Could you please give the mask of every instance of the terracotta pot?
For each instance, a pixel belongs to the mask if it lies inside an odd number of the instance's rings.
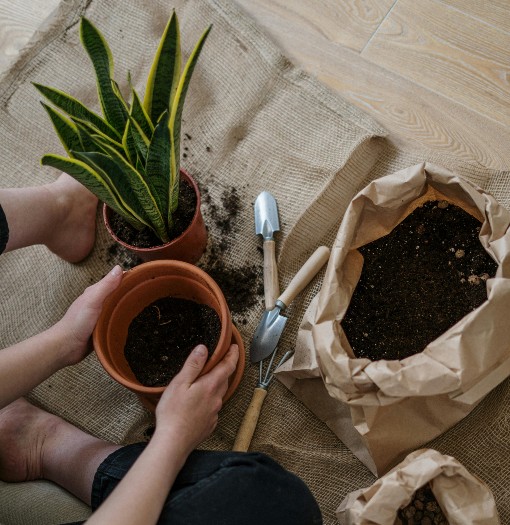
[[[227,303],[219,287],[209,275],[194,265],[179,261],[171,261],[154,261],[142,264],[125,273],[121,284],[106,300],[93,334],[93,345],[100,362],[111,377],[138,395],[145,406],[153,411],[166,386],[150,387],[142,385],[135,377],[124,355],[124,348],[130,323],[143,309],[158,299],[171,296],[195,301],[202,304],[206,304],[216,311],[221,321],[221,331],[219,340],[202,373],[208,373],[223,357],[232,343],[239,344],[239,360],[236,370],[229,380],[229,388],[224,398],[225,402],[238,386],[243,374],[245,359],[243,342],[238,331],[233,325]]]
[[[111,210],[105,205],[103,205],[103,217],[106,228],[115,241],[138,256],[145,261],[165,259],[173,259],[193,263],[197,262],[205,250],[207,243],[207,232],[200,208],[201,202],[200,193],[197,184],[185,170],[181,169],[180,171],[182,179],[194,189],[197,201],[197,206],[192,221],[186,230],[179,236],[167,243],[157,246],[146,248],[140,248],[129,244],[117,237],[110,224],[110,218]]]

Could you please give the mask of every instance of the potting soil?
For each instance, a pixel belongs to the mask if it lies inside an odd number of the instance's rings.
[[[221,325],[219,317],[215,310],[207,305],[196,303],[190,300],[170,297],[166,297],[158,300],[146,307],[130,324],[124,351],[127,360],[136,378],[145,386],[165,386],[179,372],[193,348],[199,344],[205,344],[211,356],[217,344],[221,330]]]
[[[359,248],[364,260],[361,276],[353,294],[349,307],[341,324],[356,357],[364,357],[374,360],[385,359],[389,360],[402,359],[422,351],[428,344],[485,301],[487,297],[486,280],[495,275],[497,265],[483,248],[478,237],[481,225],[478,220],[460,208],[446,201],[428,201],[411,213],[387,235]]]
[[[448,525],[448,522],[428,483],[416,491],[411,502],[403,508],[399,510],[397,515],[400,520],[402,525]]]

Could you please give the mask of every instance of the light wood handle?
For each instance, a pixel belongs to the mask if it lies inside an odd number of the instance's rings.
[[[296,274],[286,289],[278,299],[287,306],[291,303],[296,296],[305,288],[322,267],[329,259],[330,249],[324,246],[320,246],[310,257]]]
[[[234,444],[233,451],[245,452],[249,449],[254,432],[256,428],[263,403],[267,394],[267,390],[259,387],[256,387],[254,391],[250,404],[245,414],[240,427]]]
[[[263,244],[264,262],[264,283],[265,305],[265,310],[272,310],[275,306],[276,299],[280,295],[275,252],[275,242],[272,240],[265,240]]]

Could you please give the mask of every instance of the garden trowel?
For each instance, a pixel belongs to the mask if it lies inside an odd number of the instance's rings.
[[[254,204],[255,228],[257,235],[262,235],[263,241],[264,267],[264,284],[265,306],[266,310],[271,310],[274,308],[276,299],[279,294],[279,288],[276,259],[275,256],[275,243],[272,235],[280,229],[279,222],[277,204],[275,199],[268,191],[264,191],[258,195]]]
[[[293,300],[309,283],[327,261],[328,261],[330,252],[329,248],[321,245],[305,263],[291,281],[286,289],[276,301],[275,306],[272,310],[266,310],[256,330],[251,344],[250,357],[252,363],[256,363],[264,359],[270,355],[276,347],[287,321],[287,317],[280,315]]]

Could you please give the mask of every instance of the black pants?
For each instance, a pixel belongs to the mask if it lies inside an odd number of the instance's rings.
[[[5,250],[9,236],[9,231],[6,216],[0,204],[0,254]]]
[[[265,454],[252,453],[195,451],[189,457],[185,465],[177,477],[164,506],[158,524],[191,525],[197,524],[220,525],[313,525],[322,523],[321,513],[315,500],[305,483],[293,474],[287,471]],[[92,510],[96,509],[111,493],[144,449],[144,443],[127,446],[111,454],[98,468],[92,487]]]

